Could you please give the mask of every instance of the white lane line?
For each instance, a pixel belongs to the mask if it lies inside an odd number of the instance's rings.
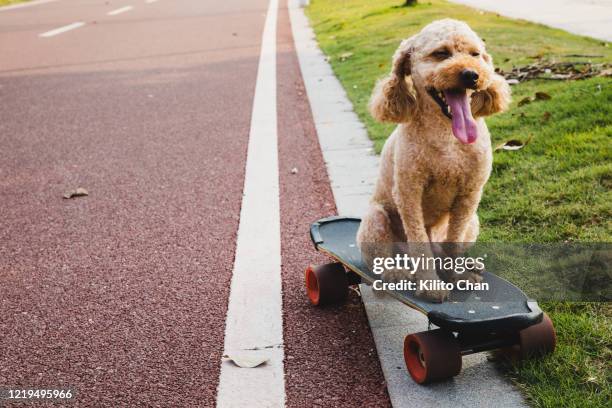
[[[124,6],[126,7],[121,7],[121,8],[110,11],[106,14],[109,16],[113,16],[129,11],[133,9],[133,6]]]
[[[150,4],[157,2],[159,0],[146,0],[145,3]]]
[[[270,0],[263,33],[253,106],[247,156],[243,196],[225,330],[224,354],[268,358],[267,364],[252,369],[236,367],[228,361],[222,361],[217,398],[217,407],[284,407],[285,401],[282,307],[279,183],[277,133],[276,66],[276,35],[278,0]]]
[[[43,37],[45,38],[54,36],[72,30],[76,29],[85,25],[85,23],[83,22],[76,22],[71,24],[70,24],[56,29],[45,32],[46,33],[39,34],[39,37]]]
[[[33,1],[15,4],[14,5],[4,6],[0,7],[0,12],[13,10],[18,9],[35,6],[47,3],[58,1],[59,0],[36,0],[38,1]]]

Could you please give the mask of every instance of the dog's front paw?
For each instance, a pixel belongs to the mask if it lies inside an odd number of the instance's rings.
[[[452,272],[446,275],[448,277],[447,281],[450,282],[455,283],[459,281],[466,281],[472,283],[480,283],[483,279],[482,270],[475,269],[471,269],[466,271],[462,273]]]
[[[445,288],[446,283],[439,277],[435,269],[428,269],[422,268],[417,271],[415,276],[417,283],[417,287],[415,293],[416,296],[435,303],[440,303],[448,298],[450,291]]]
[[[409,280],[413,279],[413,275],[408,270],[398,269],[386,269],[382,274],[382,280],[385,282],[391,282],[396,283],[400,282],[404,280]]]
[[[464,273],[463,280],[467,280],[472,283],[478,283],[482,282],[483,278],[483,274],[482,276],[483,271],[476,269],[474,269]]]
[[[448,298],[450,291],[445,289],[426,289],[420,290],[420,289],[415,292],[417,296],[421,298],[429,301],[435,303],[442,303]],[[443,285],[442,281],[437,282],[441,285]]]

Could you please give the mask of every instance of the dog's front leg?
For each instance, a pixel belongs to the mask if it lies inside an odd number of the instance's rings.
[[[469,247],[476,238],[478,228],[477,209],[480,201],[482,190],[478,190],[462,194],[456,198],[451,209],[445,248],[447,253],[454,257],[462,255]],[[484,271],[473,270],[463,274],[453,273],[451,279],[455,281],[461,279],[465,279],[474,282],[478,282],[482,280],[481,273]],[[470,227],[473,231],[468,234]]]
[[[481,190],[477,190],[464,193],[456,197],[451,208],[446,241],[449,245],[450,251],[453,255],[458,255],[464,252],[467,246],[465,244],[466,232],[477,211],[482,192]]]
[[[393,190],[393,194],[404,229],[407,240],[407,253],[413,260],[420,259],[423,261],[412,271],[411,279],[417,282],[417,288],[416,295],[434,302],[443,302],[448,296],[449,291],[442,289],[430,289],[426,287],[440,287],[432,283],[440,280],[436,270],[430,243],[425,225],[422,205],[423,193],[425,182],[419,182],[413,179],[411,183],[396,183]],[[407,177],[396,178],[404,181],[411,178]],[[429,280],[429,284],[421,288],[421,282],[427,283]]]

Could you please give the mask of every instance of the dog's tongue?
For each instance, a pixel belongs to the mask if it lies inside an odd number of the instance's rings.
[[[452,130],[455,137],[464,144],[470,144],[476,141],[478,135],[477,132],[477,125],[472,115],[468,96],[466,90],[460,91],[452,90],[454,91],[444,91],[446,101],[451,110],[452,116]]]

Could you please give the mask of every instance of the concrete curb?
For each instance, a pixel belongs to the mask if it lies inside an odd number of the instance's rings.
[[[367,131],[354,112],[344,90],[314,39],[314,34],[297,0],[289,0],[289,10],[293,34],[301,70],[311,107],[316,128],[339,214],[360,216],[364,214],[377,176],[379,159],[374,153],[373,146],[367,135]],[[494,366],[488,362],[484,354],[471,355],[463,359],[463,372],[453,380],[428,386],[420,386],[413,382],[407,373],[403,358],[403,340],[407,333],[427,330],[427,318],[388,297],[378,297],[367,285],[361,285],[362,296],[392,403],[394,407],[489,407],[494,403],[496,407],[524,407],[525,403],[520,393],[496,371]]]

